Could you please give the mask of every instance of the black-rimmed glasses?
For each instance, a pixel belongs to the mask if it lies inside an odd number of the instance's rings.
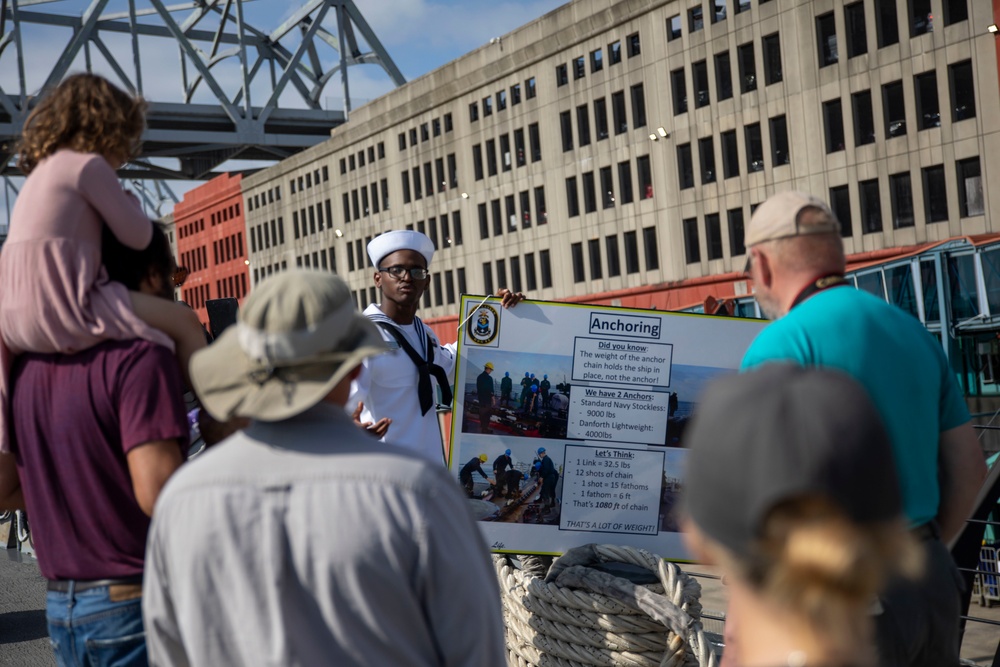
[[[425,280],[429,275],[428,270],[422,267],[414,267],[410,268],[400,265],[395,265],[384,268],[379,268],[378,271],[388,273],[394,278],[398,280],[402,279],[408,273],[413,280]]]

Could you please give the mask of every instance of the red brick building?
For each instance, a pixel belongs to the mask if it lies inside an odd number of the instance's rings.
[[[242,175],[223,174],[185,194],[183,200],[176,205],[173,212],[177,237],[178,264],[189,269],[190,273],[181,289],[181,298],[195,309],[204,325],[209,325],[205,302],[211,299],[234,297],[241,301],[249,291],[249,272],[245,242],[245,223],[241,185]]]

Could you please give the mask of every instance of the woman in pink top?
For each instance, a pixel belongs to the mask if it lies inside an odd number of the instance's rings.
[[[23,131],[18,166],[28,177],[13,208],[9,234],[0,259],[0,451],[9,450],[8,385],[13,356],[25,352],[72,354],[106,340],[142,338],[176,349],[186,379],[189,356],[205,342],[195,314],[185,306],[129,291],[121,284],[109,281],[101,259],[101,229],[106,224],[119,241],[133,249],[144,249],[152,238],[152,225],[135,196],[121,188],[114,170],[134,155],[144,126],[145,102],[126,94],[98,75],[80,74],[69,77],[48,95],[28,117]]]

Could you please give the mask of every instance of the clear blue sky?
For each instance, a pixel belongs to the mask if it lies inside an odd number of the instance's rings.
[[[358,8],[406,78],[412,80],[564,4],[568,0],[355,0]],[[143,38],[140,43],[145,96],[154,101],[182,102],[178,47],[169,39]],[[26,26],[24,32],[27,89],[30,95],[41,86],[70,36],[67,29]],[[306,3],[302,0],[257,0],[244,3],[246,22],[269,33]],[[393,84],[378,66],[364,65],[349,69],[351,92],[355,107],[390,90]],[[22,8],[26,10],[80,16],[92,3],[88,0],[56,0]],[[15,49],[11,46],[0,57],[0,87],[9,94],[19,91]],[[128,74],[133,76],[129,36],[109,34],[103,39]],[[227,92],[238,90],[239,68],[225,62],[213,71]],[[336,77],[324,88],[322,105],[327,108],[342,108],[342,93]],[[114,78],[113,72],[97,50],[92,49],[94,70]],[[127,12],[128,0],[111,0],[103,13]],[[319,54],[326,67],[336,62],[337,54],[333,49],[324,47]],[[303,106],[294,94],[286,94],[281,101],[283,106]],[[212,100],[209,91],[203,86],[193,99],[204,103]],[[7,213],[4,195],[0,192],[0,225],[6,224]],[[193,184],[170,182],[178,197]],[[281,42],[292,50],[299,43],[294,32]],[[254,91],[254,104],[261,103],[269,90]],[[336,23],[330,16],[323,23],[336,35]],[[206,19],[200,26],[211,31],[218,22]],[[74,64],[73,70],[84,69],[82,54]],[[175,18],[180,23],[190,12],[176,12]],[[166,6],[181,4],[175,0],[163,0]],[[150,5],[140,0],[137,5],[140,11]],[[241,164],[230,164],[228,168],[240,168]]]

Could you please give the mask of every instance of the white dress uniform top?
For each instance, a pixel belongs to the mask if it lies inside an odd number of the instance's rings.
[[[394,349],[389,353],[364,359],[359,377],[352,383],[349,405],[352,409],[360,400],[365,404],[360,420],[373,423],[384,417],[392,418],[392,423],[383,441],[409,449],[435,462],[444,463],[443,443],[438,417],[434,408],[422,415],[417,393],[419,375],[415,365],[390,334],[380,329],[384,339]],[[432,330],[420,322],[427,337],[431,340],[434,351],[434,363],[442,367],[451,383],[454,376],[457,343],[440,345]],[[401,330],[414,348],[423,355],[427,352],[420,344],[415,323],[410,325],[394,325]],[[370,304],[364,311],[365,316],[385,316],[376,304]],[[435,398],[437,395],[437,383],[433,376],[431,380]]]

